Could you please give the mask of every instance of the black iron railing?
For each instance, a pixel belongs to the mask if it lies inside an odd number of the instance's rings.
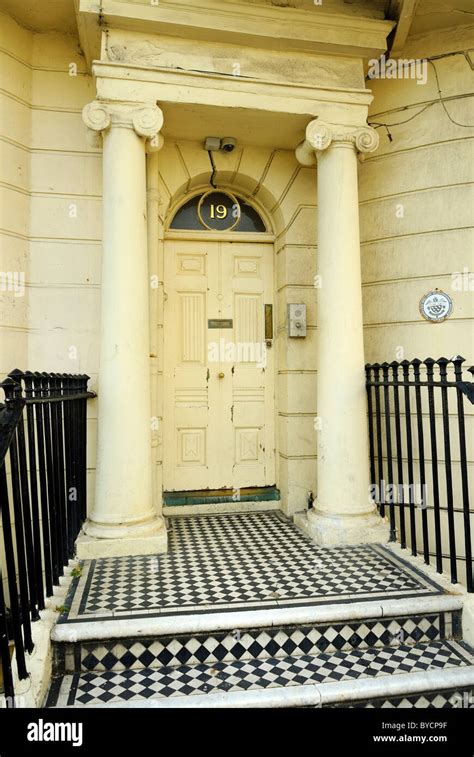
[[[45,606],[45,598],[53,594],[53,590],[73,554],[75,540],[86,516],[86,401],[95,394],[87,390],[88,375],[34,373],[15,370],[0,385],[6,401],[0,405],[0,511],[2,530],[0,534],[0,653],[6,706],[13,707],[15,701],[10,652],[10,641],[14,646],[18,675],[20,679],[28,677],[25,653],[33,651],[32,622],[40,618],[39,613]],[[2,562],[6,569],[6,588],[4,584],[1,567]]]
[[[464,406],[465,398],[474,404],[474,383],[463,379],[463,357],[441,358],[366,365],[366,381],[368,405],[370,459],[372,493],[382,517],[388,515],[391,541],[399,540],[402,548],[410,547],[413,556],[421,552],[427,565],[434,558],[437,571],[441,573],[448,565],[452,583],[465,579],[468,592],[473,592],[472,535],[473,512],[470,508],[469,493],[469,461],[474,464],[474,417],[469,404]],[[458,580],[458,563],[464,565],[463,575]],[[470,425],[466,441],[466,419]],[[472,376],[474,366],[467,370]]]

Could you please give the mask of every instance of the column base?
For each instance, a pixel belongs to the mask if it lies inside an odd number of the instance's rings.
[[[83,532],[76,541],[76,556],[80,559],[94,559],[102,557],[116,557],[165,553],[167,549],[167,532],[163,518],[156,518],[138,526],[134,526],[102,524],[87,520],[83,528]]]
[[[331,546],[370,543],[387,543],[389,539],[389,524],[375,512],[358,516],[331,516],[319,514],[314,510],[298,513],[294,516],[294,523],[302,530],[317,544],[323,546]]]

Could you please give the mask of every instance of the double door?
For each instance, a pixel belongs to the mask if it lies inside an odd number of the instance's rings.
[[[165,244],[164,309],[164,344],[163,473],[165,490],[237,489],[273,485],[275,481],[274,404],[274,358],[271,340],[267,339],[273,301],[273,249],[271,244],[215,241],[170,241]]]

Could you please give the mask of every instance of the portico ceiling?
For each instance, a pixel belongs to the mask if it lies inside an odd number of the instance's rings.
[[[458,26],[466,25],[474,23],[474,6],[472,0],[421,0],[418,7],[410,29],[410,36],[422,34],[430,31]]]
[[[231,136],[237,139],[237,147],[249,145],[293,150],[296,144],[304,139],[306,126],[313,117],[309,114],[303,115],[281,113],[277,114],[263,111],[208,106],[176,103],[161,103],[164,116],[163,137],[177,141],[186,140],[203,143],[207,136],[227,137]]]
[[[13,18],[22,26],[27,29],[38,32],[48,32],[55,31],[73,34],[77,34],[77,23],[74,6],[74,0],[0,0],[0,10]]]

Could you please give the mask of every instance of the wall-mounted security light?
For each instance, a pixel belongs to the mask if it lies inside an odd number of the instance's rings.
[[[221,139],[218,137],[207,137],[205,141],[204,148],[206,151],[211,152],[220,150]]]

